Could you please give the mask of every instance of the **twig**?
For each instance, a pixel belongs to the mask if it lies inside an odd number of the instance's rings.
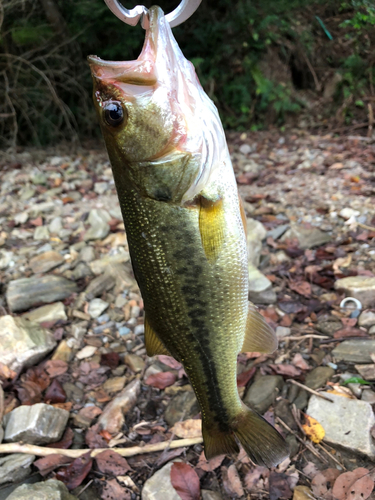
[[[321,85],[318,79],[315,71],[305,52],[302,50],[301,52],[304,59],[313,77],[317,93],[321,91]]]
[[[375,227],[369,226],[365,224],[358,222],[357,221],[357,225],[364,229],[366,229],[370,231],[375,231]]]
[[[330,458],[342,468],[344,469],[342,470],[347,470],[344,465],[335,458],[334,455],[324,448],[324,446],[320,443],[319,442],[318,446],[321,450],[325,452]]]
[[[308,392],[332,403],[333,403],[333,400],[308,387],[303,384],[292,379],[287,380],[288,383],[291,383],[307,391]]]
[[[369,120],[368,128],[367,137],[371,138],[372,136],[373,127],[374,121],[374,115],[372,106],[370,102],[366,105],[368,106],[368,122]]]
[[[279,341],[290,340],[301,340],[313,338],[314,339],[327,339],[331,337],[327,336],[314,334],[306,334],[308,335],[298,336],[300,337],[294,336],[286,336],[278,340],[281,340]]]
[[[20,453],[31,454],[39,456],[46,456],[54,454],[58,454],[73,458],[77,458],[91,451],[90,456],[94,457],[100,453],[108,450],[108,448],[94,449],[70,449],[48,448],[34,445],[17,443],[0,444],[0,453]],[[124,457],[129,457],[140,454],[161,451],[167,448],[175,449],[176,448],[190,446],[197,444],[201,444],[203,441],[203,437],[195,437],[197,438],[179,439],[170,442],[168,441],[160,443],[151,444],[143,446],[137,446],[129,448],[112,448],[111,451],[113,451]]]
[[[339,342],[349,340],[356,340],[360,339],[365,340],[373,340],[373,338],[369,336],[366,337],[362,336],[352,336],[348,337],[332,338],[328,340],[323,340],[319,343],[322,344],[328,344],[334,342]]]
[[[93,480],[92,478],[80,491],[77,495],[78,498],[91,484],[92,484]]]

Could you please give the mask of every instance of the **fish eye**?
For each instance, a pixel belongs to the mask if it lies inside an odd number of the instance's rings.
[[[123,123],[125,116],[124,110],[120,102],[116,101],[111,101],[104,104],[104,117],[107,124],[113,127],[116,127]]]

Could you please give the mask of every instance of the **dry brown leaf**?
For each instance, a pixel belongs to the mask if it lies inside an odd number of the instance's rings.
[[[240,498],[244,497],[244,492],[241,481],[234,463],[227,468],[225,467],[221,467],[221,471],[223,484],[224,489],[230,498]]]
[[[361,478],[369,474],[369,470],[365,468],[361,467],[349,472],[344,473],[339,476],[336,480],[333,487],[332,492],[333,497],[338,500],[346,500],[347,496],[351,491],[351,488],[354,483]]]
[[[329,468],[320,472],[312,479],[311,486],[314,495],[318,498],[322,498],[325,500],[332,500],[332,488],[335,481],[340,474],[339,470],[333,468]]]
[[[211,472],[213,471],[221,465],[225,457],[225,455],[219,455],[209,460],[206,459],[203,450],[202,452],[197,463],[196,467],[201,469],[206,472]]]
[[[183,438],[191,438],[198,437],[202,436],[202,423],[201,419],[188,419],[182,422],[178,422],[169,430],[173,433],[178,437]]]
[[[296,353],[294,357],[293,356],[292,364],[298,368],[302,369],[303,370],[307,370],[311,368],[307,362],[305,360],[300,353]]]

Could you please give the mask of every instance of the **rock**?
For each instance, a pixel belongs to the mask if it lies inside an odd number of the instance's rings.
[[[341,342],[334,350],[333,348],[332,355],[335,357],[336,361],[343,361],[361,364],[368,364],[372,362],[371,354],[375,354],[375,340],[371,339],[354,339]]]
[[[260,256],[262,248],[262,240],[267,236],[267,231],[264,227],[263,224],[256,220],[251,218],[247,218],[247,246],[248,260],[253,266],[258,267],[260,262]]]
[[[165,409],[164,418],[170,427],[171,427],[178,421],[187,419],[192,418],[198,414],[200,410],[198,402],[194,393],[188,391],[184,391],[176,394],[170,401]]]
[[[72,348],[68,343],[66,339],[63,339],[59,344],[54,353],[52,357],[52,360],[60,360],[68,362],[71,360],[73,352],[72,353]]]
[[[0,250],[0,270],[5,269],[7,268],[12,261],[13,255],[13,253],[5,250]]]
[[[105,193],[108,189],[108,185],[109,186],[107,182],[96,182],[94,185],[94,191],[98,194],[100,195]]]
[[[54,217],[50,223],[49,222],[48,228],[51,234],[59,234],[62,229],[63,229],[62,218],[60,217]]]
[[[101,295],[105,291],[107,291],[114,287],[116,280],[114,276],[110,273],[104,272],[106,273],[101,274],[92,280],[89,284],[85,291],[86,299],[90,300]]]
[[[347,296],[353,297],[359,300],[362,304],[362,308],[368,308],[375,307],[375,277],[359,276],[353,276],[337,280],[334,285],[335,289],[340,291],[344,291]]]
[[[37,363],[56,346],[56,342],[51,333],[47,330],[34,323],[22,318],[7,315],[0,317],[0,361],[11,369],[18,372],[21,368],[31,366]]]
[[[174,462],[169,462],[146,481],[142,490],[142,500],[181,500],[180,496],[177,492],[172,485],[170,478],[171,468]]]
[[[363,311],[360,315],[358,319],[358,324],[359,326],[370,327],[374,325],[375,325],[375,313],[374,311],[366,310],[368,311]]]
[[[37,323],[51,322],[55,322],[59,320],[68,320],[65,311],[65,307],[62,302],[58,302],[53,304],[43,306],[23,315],[22,318],[28,319],[29,321]]]
[[[82,389],[70,382],[67,382],[63,384],[63,388],[66,394],[67,398],[67,400],[73,402],[77,403],[81,403],[83,401],[84,397],[84,393]]]
[[[112,265],[119,264],[127,262],[130,258],[129,253],[125,251],[122,251],[114,255],[107,255],[101,259],[95,260],[90,263],[90,268],[94,274],[98,275],[104,272],[108,267]]]
[[[90,245],[86,245],[88,246],[83,247],[80,252],[79,259],[84,262],[89,263],[95,260],[95,252],[94,248]]]
[[[275,331],[277,339],[282,339],[287,336],[290,335],[291,331],[291,329],[287,327],[279,326],[277,326]]]
[[[92,209],[89,214],[88,222],[91,226],[85,234],[83,239],[86,241],[100,239],[104,239],[108,234],[110,230],[110,227],[108,223],[111,218],[107,211],[99,209]]]
[[[302,410],[307,407],[307,406],[309,399],[309,395],[306,390],[302,389],[300,389],[297,396],[293,402],[297,409]]]
[[[290,239],[297,239],[299,243],[300,249],[310,249],[327,243],[332,240],[332,236],[327,233],[323,232],[319,229],[315,227],[309,228],[295,224],[292,224],[290,229],[286,232],[282,238],[283,241]]]
[[[334,375],[335,371],[331,367],[325,366],[319,366],[306,375],[305,384],[308,387],[312,389],[317,389],[323,387],[330,378]]]
[[[24,484],[15,489],[12,494],[5,500],[78,500],[77,497],[70,494],[66,486],[60,481],[54,479],[50,479],[44,482],[40,482],[33,484]]]
[[[70,277],[77,281],[80,279],[87,277],[92,276],[92,274],[91,270],[88,265],[83,262],[78,262],[78,263],[72,272]]]
[[[278,375],[266,375],[259,378],[253,383],[247,391],[243,400],[245,404],[254,409],[260,413],[264,413],[274,401],[281,391],[283,384],[283,378]]]
[[[202,500],[222,500],[222,496],[217,492],[209,490],[201,490],[202,498]]]
[[[361,400],[364,401],[365,401],[372,405],[375,404],[375,392],[369,389],[362,391]]]
[[[21,278],[16,280],[10,281],[6,293],[6,297],[9,308],[13,312],[17,312],[26,310],[34,306],[52,303],[66,298],[78,290],[75,283],[60,276],[49,275],[42,277]]]
[[[316,326],[317,330],[324,334],[325,335],[333,336],[335,332],[343,328],[343,325],[340,319],[334,316],[326,315],[324,315],[324,316],[318,319],[318,322]]]
[[[370,328],[368,332],[370,334],[375,334],[375,325],[371,327]]]
[[[80,360],[85,359],[91,357],[96,353],[97,349],[97,347],[89,345],[86,345],[85,347],[78,352],[76,354],[76,358]]]
[[[289,229],[290,225],[288,224],[285,224],[277,226],[276,227],[267,232],[267,237],[271,237],[272,238],[276,241],[278,239]]]
[[[360,212],[351,208],[347,207],[348,208],[343,208],[339,213],[339,215],[343,218],[347,220],[352,218],[353,217],[358,217],[360,214]]]
[[[312,492],[308,486],[298,485],[294,487],[293,494],[293,500],[310,500],[314,498],[315,498]]]
[[[53,269],[60,265],[65,261],[63,257],[57,252],[52,250],[41,254],[34,257],[30,260],[30,266],[34,274],[45,273],[52,269]]]
[[[35,228],[34,233],[34,240],[49,240],[50,234],[47,226],[39,226]]]
[[[313,395],[310,399],[307,410],[307,414],[316,419],[323,427],[325,431],[325,436],[324,440],[334,445],[336,444],[356,452],[361,453],[373,458],[375,453],[375,449],[371,435],[371,429],[375,423],[375,417],[370,404],[362,400],[352,399],[329,393],[320,393],[332,399],[333,403]]]
[[[17,482],[21,481],[31,474],[31,465],[35,459],[35,455],[19,454],[11,454],[0,457],[0,484],[11,482]],[[13,497],[16,499],[17,497]]]
[[[109,394],[111,394],[116,393],[120,391],[124,388],[126,380],[125,376],[122,377],[120,376],[116,377],[114,377],[107,379],[107,380],[102,386],[103,389]]]
[[[249,268],[249,300],[256,304],[271,304],[276,302],[276,294],[272,288],[272,284],[269,279],[265,276],[257,269],[253,265],[249,263],[248,270]]]
[[[367,365],[355,365],[356,370],[358,371],[362,378],[366,380],[366,381],[370,381],[375,380],[375,364],[371,364]]]
[[[89,302],[88,312],[92,319],[93,318],[97,318],[108,308],[109,304],[101,299],[100,298],[96,298],[92,300]]]
[[[69,412],[65,410],[43,403],[39,403],[31,406],[21,406],[16,408],[5,416],[5,429],[4,442],[15,442],[22,441],[29,444],[45,444],[55,442],[61,438],[66,426],[69,416]]]
[[[145,363],[143,359],[139,356],[135,354],[127,354],[124,359],[124,361],[129,367],[133,372],[137,373],[141,372],[144,368],[145,367]]]

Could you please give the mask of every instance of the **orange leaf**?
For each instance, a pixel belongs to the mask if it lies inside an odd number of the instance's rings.
[[[305,415],[305,419],[306,421],[304,425],[302,426],[304,430],[304,431],[311,441],[312,441],[317,444],[321,442],[325,435],[325,433],[324,429],[320,423],[315,419],[308,415]]]

